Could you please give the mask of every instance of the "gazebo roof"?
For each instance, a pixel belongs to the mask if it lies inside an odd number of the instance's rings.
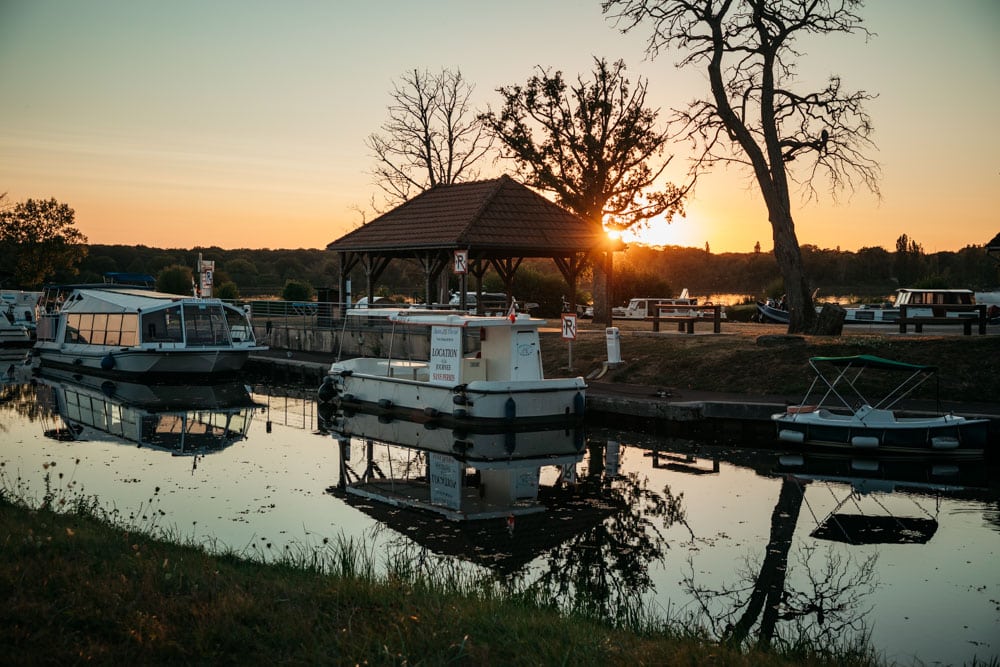
[[[421,252],[469,249],[472,256],[484,257],[511,256],[534,257],[552,257],[599,250],[606,247],[608,239],[603,231],[505,175],[497,179],[436,186],[329,244],[327,250],[402,257]]]
[[[1000,252],[1000,233],[998,233],[993,239],[986,244],[986,248],[987,252]]]

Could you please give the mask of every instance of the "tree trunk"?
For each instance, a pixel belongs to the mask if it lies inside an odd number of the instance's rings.
[[[813,333],[817,335],[840,336],[842,333],[846,313],[845,309],[837,304],[828,303],[824,304],[816,320]]]
[[[594,313],[593,322],[602,322],[607,326],[612,326],[613,288],[613,256],[610,251],[599,255],[593,266],[593,289]]]
[[[788,334],[811,333],[815,325],[816,315],[810,287],[802,266],[801,254],[794,228],[794,224],[790,212],[779,206],[773,206],[766,192],[765,196],[770,212],[769,216],[773,231],[774,253],[783,280],[789,314]]]

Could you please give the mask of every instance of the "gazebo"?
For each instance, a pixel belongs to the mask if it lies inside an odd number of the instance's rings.
[[[423,269],[427,304],[435,302],[435,287],[446,268],[460,269],[476,277],[481,286],[484,273],[492,266],[503,282],[509,303],[515,271],[526,258],[552,258],[565,280],[574,303],[577,279],[589,260],[619,247],[600,229],[505,175],[496,179],[436,186],[327,245],[327,249],[338,253],[340,268],[340,294],[346,294],[349,273],[360,264],[366,276],[366,291],[371,303],[375,284],[392,259],[415,259]]]

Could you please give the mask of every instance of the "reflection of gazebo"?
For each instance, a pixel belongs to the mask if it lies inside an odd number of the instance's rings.
[[[467,251],[467,270],[480,281],[490,266],[499,274],[509,299],[514,275],[524,258],[552,258],[567,282],[571,299],[575,296],[576,282],[589,257],[609,250],[609,240],[602,230],[548,200],[507,176],[492,180],[435,186],[328,245],[327,249],[338,253],[340,260],[340,294],[346,294],[346,282],[351,270],[360,264],[365,273],[367,296],[372,299],[375,284],[392,259],[416,259],[424,271],[426,303],[435,303],[435,287],[443,271],[452,265],[456,251]]]

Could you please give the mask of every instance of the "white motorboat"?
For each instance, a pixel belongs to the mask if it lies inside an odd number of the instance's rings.
[[[907,306],[909,317],[928,317],[936,315],[955,317],[974,316],[976,313],[947,311],[947,306],[971,306],[977,304],[977,297],[970,289],[916,288],[900,288],[897,293],[893,303],[864,304],[859,306],[845,308],[844,324],[896,324],[900,319],[901,306]],[[758,317],[761,321],[788,324],[788,312],[783,303],[770,299],[766,302],[757,301]],[[822,306],[816,305],[817,314],[821,311]]]
[[[802,402],[772,416],[777,428],[778,439],[783,442],[845,449],[859,452],[905,454],[942,454],[952,456],[983,456],[988,441],[990,420],[968,418],[952,414],[903,416],[892,409],[937,371],[934,367],[899,362],[870,355],[857,355],[844,357],[812,357],[809,362],[815,373],[815,377]],[[860,382],[866,371],[902,374],[906,378],[877,402],[870,400],[862,393]],[[820,368],[835,369],[828,378]],[[819,400],[813,404],[811,397],[821,393]]]
[[[895,324],[899,320],[902,306],[907,306],[909,317],[929,317],[937,315],[955,317],[974,316],[974,313],[948,312],[946,306],[971,306],[977,303],[974,291],[966,289],[917,288],[902,288],[897,290],[896,296],[892,304],[863,305],[859,307],[846,309],[844,324]]]
[[[67,367],[96,372],[127,374],[211,374],[237,371],[242,368],[251,352],[268,349],[257,344],[247,312],[218,299],[181,296],[131,288],[81,288],[72,290],[65,298],[46,293],[38,320],[37,340],[32,351],[43,366]]]
[[[477,316],[441,311],[367,309],[362,315],[383,317],[395,332],[409,336],[429,333],[428,360],[362,357],[334,362],[318,391],[320,401],[396,413],[410,413],[445,422],[497,423],[501,424],[583,419],[586,385],[582,377],[548,379],[543,374],[538,330],[546,321],[521,314],[506,316]]]
[[[35,317],[36,307],[42,292],[29,292],[17,290],[1,290],[0,295],[0,347],[29,347],[34,343],[36,326]]]
[[[690,297],[687,288],[684,288],[678,297],[666,298],[657,298],[643,297],[630,299],[626,306],[613,308],[612,313],[615,318],[622,319],[644,319],[655,316],[657,309],[660,317],[690,316],[704,318],[713,318],[715,313],[709,308],[704,308],[713,305],[708,301],[699,308],[699,300],[695,297]],[[720,307],[720,319],[726,319],[725,307]]]

